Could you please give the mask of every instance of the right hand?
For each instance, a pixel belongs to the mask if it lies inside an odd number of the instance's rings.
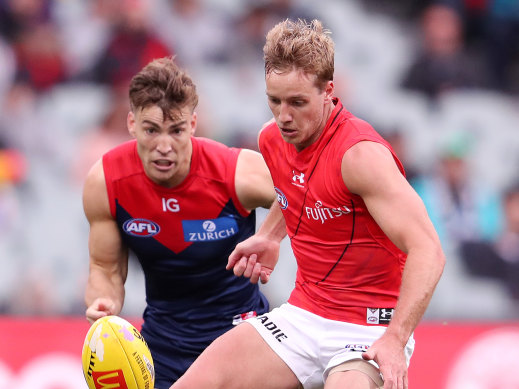
[[[233,269],[234,275],[250,278],[250,282],[256,284],[260,279],[262,283],[267,283],[278,260],[280,246],[279,242],[267,238],[257,234],[238,244],[230,255],[228,261],[226,268],[228,270]]]
[[[86,317],[88,321],[92,324],[98,319],[106,316],[113,315],[117,314],[114,301],[108,298],[98,298],[86,309]]]

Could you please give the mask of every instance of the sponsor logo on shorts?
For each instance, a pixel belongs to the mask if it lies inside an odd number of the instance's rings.
[[[96,389],[104,389],[113,388],[124,389],[128,389],[122,370],[118,369],[119,370],[106,371],[98,372],[94,371],[92,374],[94,384]]]
[[[232,324],[235,325],[239,324],[244,321],[246,320],[257,316],[257,312],[255,311],[248,311],[250,312],[243,313],[233,316],[233,319]]]
[[[367,308],[367,323],[370,324],[385,325],[389,324],[393,314],[394,308]]]
[[[287,208],[288,206],[288,201],[286,197],[282,191],[279,188],[275,187],[275,191],[277,196],[277,200],[281,209],[283,210]]]
[[[221,217],[221,218],[206,220],[183,220],[182,222],[184,234],[184,240],[187,242],[192,242],[215,241],[224,239],[234,236],[238,231],[238,226],[236,220],[231,217]]]
[[[347,344],[345,347],[346,350],[350,352],[366,352],[369,347],[368,345],[360,344]]]
[[[135,219],[130,219],[126,221],[123,225],[123,230],[129,235],[146,238],[147,237],[152,237],[160,232],[160,228],[158,224],[152,221],[146,219],[139,218]]]
[[[263,325],[274,337],[278,342],[282,342],[283,340],[288,338],[280,328],[272,321],[271,321],[267,315],[262,315],[257,317],[257,321],[258,319]]]

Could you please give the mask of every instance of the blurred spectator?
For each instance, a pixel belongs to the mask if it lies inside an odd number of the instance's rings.
[[[473,47],[478,50],[482,49],[482,44],[485,38],[486,31],[486,22],[489,4],[494,0],[457,0],[461,12],[463,16],[464,23],[465,39],[466,43],[469,47]]]
[[[6,94],[0,109],[0,128],[4,141],[11,146],[27,152],[36,144],[40,147],[44,146],[46,142],[42,141],[45,135],[40,132],[35,133],[34,128],[36,127],[35,116],[37,101],[37,96],[33,88],[32,88],[25,83],[15,82],[10,87]]]
[[[242,61],[246,59],[262,63],[262,52],[266,33],[276,24],[287,18],[297,19],[298,18],[309,20],[316,18],[299,3],[292,0],[264,0],[260,1],[252,1],[248,2],[247,6],[234,22],[234,28],[235,32],[231,46],[233,50],[233,60],[238,61]]]
[[[383,129],[380,131],[383,136],[391,145],[396,154],[402,163],[404,167],[407,179],[412,186],[413,186],[415,182],[420,176],[418,168],[409,160],[408,145],[408,139],[406,139],[405,134],[401,130],[397,129],[388,130],[384,131]]]
[[[132,76],[146,64],[153,59],[170,55],[171,51],[155,34],[150,28],[148,14],[150,3],[143,0],[125,0],[120,2],[120,9],[119,20],[116,21],[108,46],[93,69],[93,77],[95,81],[115,87],[127,87]]]
[[[15,149],[3,148],[0,144],[0,187],[8,185],[16,185],[21,183],[25,179],[27,171],[27,163],[23,154]]]
[[[37,268],[24,269],[18,276],[18,280],[11,292],[8,300],[3,304],[5,309],[12,315],[26,315],[30,316],[37,315],[56,315],[60,313],[61,307],[58,301],[58,297],[56,292],[57,276],[50,268],[42,268],[38,265]]]
[[[234,27],[235,33],[231,44],[233,60],[239,63],[247,61],[261,62],[262,56],[262,50],[264,43],[265,33],[275,24],[275,20],[271,16],[270,9],[267,5],[260,3],[254,3],[247,7],[244,11],[234,22]]]
[[[0,261],[2,265],[2,271],[0,275],[0,310],[8,308],[7,303],[10,299],[5,296],[11,292],[9,288],[13,283],[14,270],[19,259],[20,251],[16,241],[23,240],[24,226],[21,210],[24,205],[21,199],[19,188],[26,180],[27,168],[27,162],[24,155],[17,150],[9,146],[0,139],[0,260],[5,260],[5,262]],[[12,256],[15,252],[17,256]]]
[[[488,0],[489,2],[487,34],[486,39],[486,55],[491,71],[493,86],[502,91],[515,93],[519,93],[519,1],[515,0]]]
[[[0,112],[1,110],[1,105],[14,80],[15,71],[16,65],[14,53],[11,46],[0,36],[0,62],[1,66],[0,77]]]
[[[112,88],[111,104],[102,122],[98,127],[90,129],[87,133],[80,138],[78,142],[78,150],[77,157],[73,163],[71,172],[73,181],[77,183],[83,183],[87,173],[96,160],[102,157],[105,152],[131,138],[127,129],[127,116],[130,109],[127,90],[122,88]]]
[[[300,19],[304,19],[310,21],[317,17],[299,2],[294,0],[266,0],[265,4],[269,9],[271,14],[279,21],[289,18],[295,20]]]
[[[505,222],[504,228],[496,238],[492,240],[478,240],[466,242],[461,246],[460,254],[469,273],[475,276],[496,278],[504,282],[512,298],[519,303],[519,182],[516,182],[514,185],[507,189],[503,195],[502,202]]]
[[[18,39],[13,46],[17,62],[16,71],[16,83],[23,83],[32,88],[37,92],[41,92],[51,88],[57,84],[66,80],[67,76],[66,65],[62,53],[61,42],[54,25],[49,23],[35,25],[28,28],[21,32]]]
[[[425,9],[420,20],[421,34],[421,46],[419,54],[410,67],[402,83],[404,88],[418,91],[423,93],[432,99],[436,99],[444,92],[455,89],[479,87],[483,87],[486,83],[486,77],[482,66],[474,58],[470,58],[465,50],[463,34],[463,26],[461,17],[453,8],[438,4],[433,4]]]
[[[203,0],[154,0],[150,10],[154,28],[157,33],[168,46],[170,51],[176,53],[176,61],[184,66],[193,67],[205,62],[214,63],[228,62],[230,49],[229,40],[233,33],[230,29],[230,17],[207,6]]]
[[[4,36],[6,40],[12,43],[16,42],[19,38],[20,34],[32,28],[37,25],[50,23],[50,0],[4,0],[0,2],[0,34]]]
[[[16,192],[16,187],[25,181],[27,172],[27,162],[25,156],[19,151],[13,148],[9,148],[0,141],[0,243],[6,237],[11,236],[11,232],[14,228],[18,221],[19,211],[20,206]]]
[[[108,45],[113,28],[120,20],[122,9],[125,5],[125,1],[101,0],[92,0],[86,1],[53,1],[53,17],[60,34],[64,50],[63,54],[66,60],[70,79],[79,80],[91,77],[89,73]]]
[[[415,181],[415,188],[423,200],[432,221],[446,249],[457,250],[461,242],[477,239],[490,238],[496,235],[499,229],[501,220],[501,214],[499,210],[499,199],[496,193],[484,183],[479,181],[474,175],[469,162],[470,142],[466,134],[456,134],[448,143],[432,173]]]
[[[61,42],[56,28],[51,18],[51,2],[47,0],[7,0],[0,3],[0,32],[13,49],[16,63],[15,76],[17,83],[24,83],[38,92],[43,91],[66,79],[66,66],[63,58]]]

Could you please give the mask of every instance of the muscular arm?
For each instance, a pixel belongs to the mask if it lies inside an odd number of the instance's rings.
[[[243,148],[239,154],[236,168],[235,179],[235,187],[238,198],[244,207],[249,210],[260,207],[269,209],[275,197],[274,189],[270,173],[261,155],[257,152]]]
[[[437,234],[428,216],[422,201],[400,172],[389,150],[382,145],[372,142],[360,142],[345,153],[341,167],[343,179],[349,189],[362,197],[371,215],[393,243],[407,254],[399,297],[391,322],[386,332],[364,356],[368,359],[375,359],[379,365],[386,381],[393,381],[386,387],[407,387],[407,376],[403,351],[406,343],[425,312],[443,270],[445,259]],[[405,380],[405,385],[400,384]]]
[[[92,322],[101,317],[112,314],[117,315],[121,311],[124,300],[124,284],[127,275],[128,259],[128,250],[123,244],[115,221],[111,215],[103,169],[102,162],[98,161],[90,171],[85,182],[83,193],[83,205],[85,214],[90,225],[89,241],[88,245],[90,254],[89,275],[85,295],[85,301],[87,308],[86,315],[88,320]]]

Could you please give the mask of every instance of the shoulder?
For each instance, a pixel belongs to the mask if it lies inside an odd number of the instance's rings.
[[[264,166],[264,161],[262,156],[259,152],[249,149],[241,149],[238,158],[238,165],[244,167],[244,170],[254,169],[255,166],[259,165]]]
[[[270,138],[274,137],[276,134],[280,134],[276,123],[274,119],[272,119],[263,124],[263,125],[259,132],[259,138],[266,138],[264,137]]]
[[[215,165],[217,167],[224,164],[229,164],[234,165],[241,150],[240,148],[232,147],[226,145],[222,143],[211,139],[200,137],[192,137],[193,147],[193,151],[194,155],[197,154],[196,158],[200,157],[201,162],[204,167],[207,168],[206,164]]]
[[[388,179],[391,179],[397,175],[401,175],[399,168],[390,150],[383,144],[375,141],[367,140],[362,140],[351,146],[342,156],[341,171],[344,182],[353,193],[362,194],[363,189],[375,184],[377,189],[382,190]]]
[[[203,150],[208,150],[212,151],[214,150],[224,152],[231,149],[232,148],[218,141],[203,137],[192,137],[192,141],[194,146],[198,147]]]
[[[131,140],[115,147],[103,155],[102,159],[103,171],[106,177],[107,181],[111,182],[133,174],[143,168],[137,151],[137,145],[135,140]]]
[[[133,152],[133,150],[136,150],[136,141],[137,140],[134,139],[127,141],[117,146],[116,146],[104,154],[104,158],[105,157],[115,158],[121,156],[125,156],[129,153]]]
[[[238,199],[245,209],[250,210],[259,207],[269,208],[274,198],[273,183],[268,169],[262,155],[255,151],[248,149],[242,149],[239,155],[237,164],[235,178],[235,188]]]
[[[382,140],[382,138],[376,131],[371,124],[366,121],[355,116],[350,113],[344,121],[341,127],[342,131],[342,135],[349,139],[353,142],[358,141],[369,139],[370,140]]]
[[[266,155],[265,152],[269,152],[271,154],[273,148],[278,148],[281,143],[284,142],[281,137],[279,129],[274,119],[272,119],[265,123],[259,132],[258,137],[258,145],[260,150],[262,154]]]
[[[110,214],[107,190],[103,165],[103,162],[100,158],[93,166],[87,175],[83,189],[83,205],[86,216],[90,220],[99,217],[101,214],[105,216]]]

